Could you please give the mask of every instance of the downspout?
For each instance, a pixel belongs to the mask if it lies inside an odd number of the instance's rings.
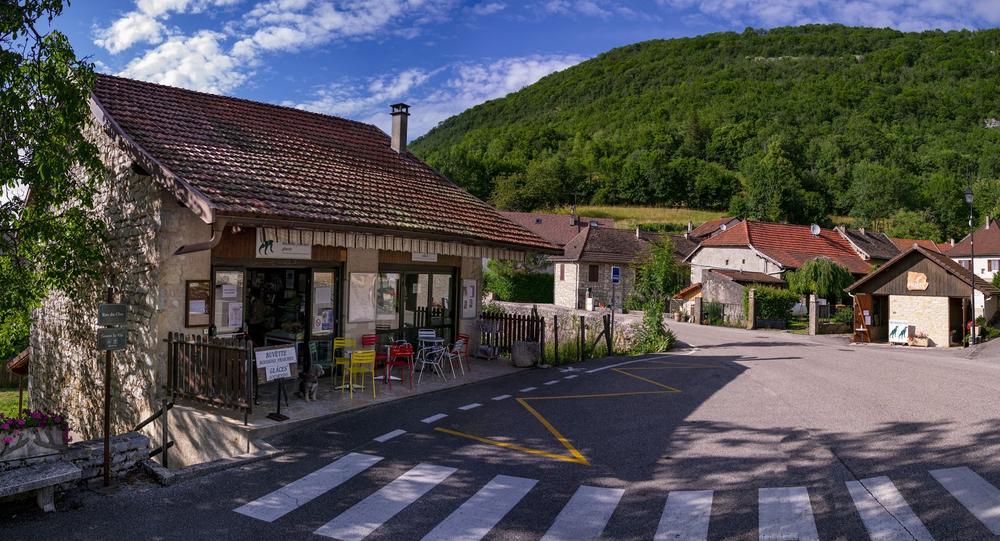
[[[183,245],[176,250],[173,255],[181,255],[209,250],[217,246],[220,242],[227,223],[227,219],[221,217],[211,224],[213,233],[211,238],[207,241],[193,244]]]

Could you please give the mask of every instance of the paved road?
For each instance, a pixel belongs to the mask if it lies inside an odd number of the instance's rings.
[[[996,539],[1000,534],[1000,399],[1000,358],[965,359],[954,352],[891,349],[880,346],[850,346],[834,339],[674,324],[673,329],[689,346],[673,354],[587,362],[574,371],[536,370],[345,415],[280,436],[271,442],[288,452],[275,459],[231,469],[166,488],[137,481],[108,495],[82,494],[64,501],[58,514],[43,518],[24,507],[0,512],[0,534],[6,539],[255,539],[260,538],[370,540],[431,539],[770,539]]]

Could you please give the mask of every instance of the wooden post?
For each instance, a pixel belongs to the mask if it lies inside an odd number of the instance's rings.
[[[613,356],[612,341],[613,315],[606,315],[604,319],[605,337],[607,349],[606,354],[608,356]]]
[[[755,296],[756,290],[752,287],[748,292],[747,314],[745,314],[746,322],[746,327],[749,331],[755,329],[756,325],[756,321]]]
[[[169,468],[168,461],[169,438],[168,423],[168,400],[165,395],[161,400],[162,416],[161,445],[162,449],[162,466],[165,468]]]
[[[558,316],[554,314],[553,317],[554,334],[553,338],[554,348],[554,365],[559,365],[559,337],[558,320]]]
[[[580,324],[578,336],[579,336],[578,355],[578,361],[581,362],[584,360],[584,350],[586,341],[585,324],[585,316],[579,316],[579,322]]]
[[[537,312],[536,313],[536,321],[535,323],[536,329],[540,334],[539,340],[540,342],[540,362],[545,365],[545,355],[546,351],[545,346],[545,341],[546,327],[544,318],[537,318]]]
[[[23,411],[23,376],[19,376],[18,383],[18,392],[19,390],[18,399],[18,404],[17,415],[20,415]]]
[[[106,488],[110,486],[110,421],[111,395],[110,391],[112,354],[111,350],[107,350],[105,357],[104,392],[104,411],[103,428],[104,432],[103,467],[103,484]],[[113,293],[111,288],[107,288],[106,301],[109,305],[113,303]]]

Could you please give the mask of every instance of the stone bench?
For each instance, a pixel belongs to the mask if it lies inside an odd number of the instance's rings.
[[[9,470],[0,474],[0,498],[35,491],[38,505],[45,512],[54,512],[54,490],[56,485],[81,479],[82,470],[71,463],[59,461],[39,464]]]

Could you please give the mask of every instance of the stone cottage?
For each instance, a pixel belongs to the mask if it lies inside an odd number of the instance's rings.
[[[418,327],[431,327],[449,343],[460,331],[475,336],[480,303],[482,257],[521,260],[529,252],[557,253],[552,245],[507,219],[406,151],[407,105],[393,105],[391,137],[372,125],[294,109],[101,75],[93,88],[87,136],[99,147],[106,172],[96,195],[97,213],[110,230],[102,277],[65,292],[54,292],[36,312],[31,337],[30,397],[33,407],[65,410],[82,438],[99,434],[102,414],[102,357],[94,350],[97,308],[109,286],[128,309],[128,347],[115,355],[112,386],[114,431],[124,431],[155,410],[166,381],[166,336],[171,332],[252,339],[254,345],[295,344],[301,355],[329,359],[331,337],[373,333],[412,340]]]

